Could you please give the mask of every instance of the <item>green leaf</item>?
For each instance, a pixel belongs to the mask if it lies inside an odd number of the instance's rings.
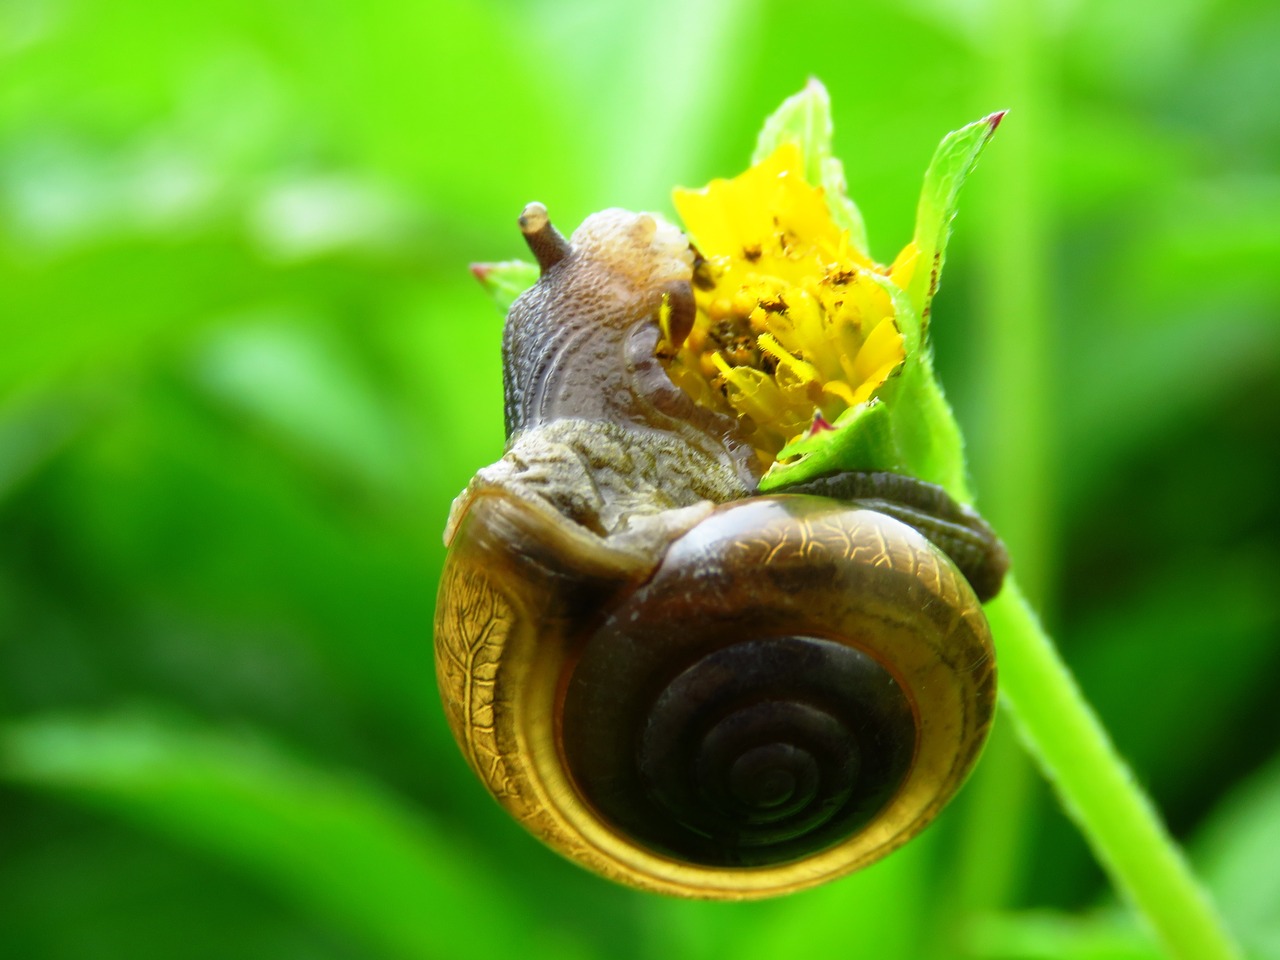
[[[144,828],[188,844],[231,863],[271,885],[322,919],[361,938],[379,957],[414,958],[473,955],[476,939],[474,917],[483,903],[485,951],[495,956],[528,956],[531,946],[553,934],[502,881],[480,868],[464,844],[424,816],[362,778],[314,769],[258,742],[151,717],[122,715],[100,719],[53,717],[17,722],[0,729],[0,778],[111,810]],[[556,949],[577,956],[574,943],[555,943]]]
[[[1204,879],[1251,956],[1273,960],[1280,958],[1280,843],[1280,757],[1277,757],[1233,792],[1212,816],[1209,825],[1196,841],[1194,851]]]
[[[821,428],[789,444],[779,452],[778,459],[758,484],[762,493],[842,470],[887,470],[900,472],[903,467],[894,442],[888,410],[882,402],[873,400],[846,410],[828,429]]]
[[[540,273],[538,266],[524,261],[514,260],[491,263],[478,263],[471,266],[472,272],[492,298],[504,316],[515,300],[538,280]]]
[[[1147,932],[1138,928],[1127,915],[1117,915],[1109,911],[1084,916],[1046,911],[1028,911],[1019,913],[1001,913],[978,918],[969,926],[967,954],[979,960],[1161,960],[1165,955]]]
[[[27,398],[0,408],[0,504],[70,443],[92,418],[93,408],[91,392],[82,388],[52,392],[46,396]]]
[[[763,124],[751,162],[755,165],[765,159],[784,143],[795,142],[800,145],[804,159],[806,179],[812,184],[822,187],[834,221],[848,232],[853,247],[867,255],[868,251],[867,233],[861,212],[849,197],[842,162],[832,154],[833,128],[829,96],[824,85],[812,77],[804,89],[786,100]]]
[[[342,341],[327,334],[326,329],[306,316],[279,309],[269,308],[238,315],[201,339],[193,353],[191,368],[195,380],[209,395],[241,417],[258,422],[288,444],[315,458],[316,463],[385,491],[404,489],[408,482],[405,443],[376,384],[369,382]]]
[[[1006,114],[1001,110],[951,133],[942,140],[927,169],[917,211],[917,218],[913,242],[917,250],[917,259],[914,273],[907,287],[907,293],[918,314],[927,326],[932,298],[937,291],[952,222],[957,210],[959,192],[966,178],[974,168],[983,149]]]

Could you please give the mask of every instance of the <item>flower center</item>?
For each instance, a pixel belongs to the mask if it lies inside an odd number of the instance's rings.
[[[701,254],[693,272],[697,313],[693,328],[681,344],[668,341],[659,350],[673,380],[698,403],[736,416],[766,467],[788,443],[807,433],[818,417],[833,423],[846,411],[868,402],[904,361],[903,338],[895,323],[892,299],[875,277],[890,272],[851,247],[847,234],[833,222],[821,190],[805,182],[799,146],[787,144],[734,180],[717,181],[700,191],[677,191],[674,202]]]

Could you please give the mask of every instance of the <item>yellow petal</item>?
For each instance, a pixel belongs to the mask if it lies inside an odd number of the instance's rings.
[[[858,401],[856,398],[856,392],[851,388],[849,384],[841,380],[837,380],[825,384],[823,388],[824,392],[840,400],[848,407],[854,406]]]
[[[672,196],[676,209],[704,256],[742,257],[745,251],[758,250],[771,242],[779,230],[790,231],[811,246],[825,244],[834,250],[840,245],[841,232],[831,219],[822,190],[807,183],[803,174],[803,158],[798,144],[791,142],[781,145],[767,158],[732,180],[717,179],[701,190],[676,190]]]
[[[829,419],[870,398],[904,361],[903,339],[893,321],[893,300],[868,274],[890,274],[851,246],[847,233],[833,222],[822,190],[804,181],[801,148],[790,142],[736,178],[715,181],[701,191],[677,190],[674,203],[706,261],[695,296],[698,307],[694,327],[675,357],[666,361],[675,381],[696,401],[739,416],[744,434],[767,466],[784,443],[807,429],[816,410]],[[745,365],[733,366],[716,348],[750,332],[760,352],[735,355]],[[907,283],[919,255],[910,244],[893,264],[895,282]],[[668,314],[658,316],[666,338],[670,339]]]
[[[861,382],[873,380],[877,371],[886,366],[893,367],[901,363],[905,357],[903,338],[891,317],[885,317],[871,331],[858,354],[855,364],[855,379]]]
[[[850,406],[869,400],[891,375],[898,369],[899,363],[895,362],[884,366],[878,369],[854,391],[854,402]]]
[[[899,288],[905,290],[909,285],[917,267],[920,251],[913,240],[903,248],[895,259],[889,270],[889,276]]]

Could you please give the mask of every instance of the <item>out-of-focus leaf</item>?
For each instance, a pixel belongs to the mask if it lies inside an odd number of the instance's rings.
[[[174,838],[234,864],[314,912],[316,916],[364,940],[380,956],[417,959],[473,955],[479,928],[487,954],[516,957],[561,935],[544,927],[500,879],[475,871],[465,847],[422,815],[360,778],[313,769],[258,742],[138,716],[117,716],[101,719],[51,717],[14,722],[0,729],[0,778],[116,812],[143,828]],[[572,957],[576,944],[566,941],[556,945]]]
[[[1214,813],[1193,846],[1194,857],[1200,865],[1203,878],[1250,955],[1258,960],[1277,960],[1280,956],[1280,780],[1280,761],[1280,756],[1232,793]]]
[[[471,268],[473,274],[491,297],[498,307],[501,313],[505,314],[517,297],[536,282],[540,272],[537,265],[523,261],[505,261],[503,262],[473,264]]]
[[[575,105],[566,113],[577,136],[572,149],[557,137],[539,138],[549,145],[555,162],[572,170],[584,196],[593,197],[582,213],[612,205],[633,209],[651,209],[715,143],[715,132],[745,107],[737,95],[739,79],[755,71],[753,60],[740,54],[749,45],[761,0],[652,0],[648,3],[604,5],[577,0],[569,2],[504,5],[505,11],[520,11],[523,44],[516,58],[540,64],[546,59],[565,72],[567,82],[550,97],[560,103],[565,89],[590,93],[569,97]],[[542,184],[526,198],[543,198],[567,224],[561,203]],[[524,149],[520,161],[503,172],[508,178],[523,163]],[[516,129],[529,129],[522,121]]]
[[[1280,623],[1274,599],[1274,577],[1268,573],[1276,559],[1242,543],[1234,555],[1217,559],[1210,568],[1197,561],[1180,570],[1166,563],[1158,580],[1131,587],[1126,608],[1083,620],[1077,629],[1076,672],[1103,718],[1116,728],[1116,739],[1156,795],[1175,792],[1189,765],[1210,778],[1226,754],[1267,740],[1262,730],[1249,737],[1230,733],[1240,729],[1253,703],[1265,701],[1280,657],[1273,640]],[[1144,683],[1141,714],[1125,715],[1133,700],[1136,677]],[[1116,575],[1124,569],[1125,561],[1113,556]],[[1201,704],[1202,710],[1188,711],[1190,702]],[[1177,752],[1167,749],[1171,740],[1179,745]],[[1161,653],[1153,662],[1153,648]]]
[[[407,212],[412,209],[407,197],[394,194],[379,182],[366,182],[352,176],[330,175],[286,179],[264,192],[251,215],[252,235],[262,251],[281,262],[309,259],[350,249],[392,253],[403,246],[410,235]]]
[[[1038,911],[1016,914],[1000,914],[977,919],[969,931],[969,955],[979,960],[1162,960],[1165,955],[1149,936],[1125,921],[1125,917],[1107,913],[1083,916]]]
[[[867,255],[869,249],[865,222],[857,205],[848,195],[843,164],[832,152],[833,125],[829,95],[824,85],[812,77],[804,89],[786,100],[764,123],[751,161],[753,165],[762,162],[784,143],[795,142],[800,145],[805,164],[805,176],[809,183],[822,187],[834,221],[848,232],[853,247]]]
[[[739,922],[723,955],[738,960],[769,960],[801,954],[814,957],[873,957],[885,960],[904,960],[924,956],[926,941],[936,930],[924,918],[931,913],[930,876],[936,868],[937,831],[921,837],[883,860],[840,881],[758,906]]]
[[[88,404],[81,398],[59,394],[54,396],[25,402],[0,410],[0,502],[77,434],[89,415]]]
[[[304,960],[366,960],[371,952],[362,940],[347,936],[328,921],[312,922],[306,912],[246,879],[238,870],[164,840],[152,842],[125,821],[112,822],[90,810],[50,802],[44,794],[16,790],[5,784],[0,789],[5,818],[3,849],[5,869],[0,875],[0,902],[3,906],[3,954],[15,958],[91,958],[95,960]]]
[[[1084,344],[1075,361],[1082,382],[1087,377],[1089,389],[1076,392],[1070,404],[1063,404],[1063,446],[1073,451],[1071,466],[1073,485],[1066,490],[1073,501],[1087,502],[1109,478],[1117,464],[1137,451],[1171,434],[1240,383],[1264,374],[1280,355],[1280,326],[1272,317],[1250,314],[1224,297],[1219,307],[1229,318],[1224,322],[1209,313],[1164,317],[1159,329],[1116,329],[1101,340]],[[1123,410],[1141,411],[1141,436],[1134,437],[1134,419],[1117,414]]]
[[[874,957],[878,960],[913,960],[926,955],[923,945],[930,930],[918,911],[929,903],[929,852],[911,846],[869,870],[828,885],[773,901],[736,904],[720,904],[651,898],[644,903],[648,936],[643,955],[658,960],[677,958],[730,958],[748,960],[794,956],[797,950],[812,956]]]
[[[197,382],[236,413],[253,418],[328,465],[377,487],[392,487],[402,480],[406,464],[400,452],[405,447],[384,405],[337,346],[329,342],[320,324],[309,325],[269,310],[261,318],[252,316],[226,325],[206,338],[196,351],[194,365]]]

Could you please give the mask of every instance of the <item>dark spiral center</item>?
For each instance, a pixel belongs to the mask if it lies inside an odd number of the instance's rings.
[[[741,641],[707,652],[673,676],[631,677],[631,686],[621,696],[607,685],[621,680],[627,656],[584,656],[569,685],[564,712],[564,745],[570,769],[581,792],[615,827],[661,852],[708,866],[756,866],[789,862],[833,845],[869,823],[892,797],[908,771],[916,745],[912,710],[892,676],[872,658],[851,647],[812,637],[783,636]]]

